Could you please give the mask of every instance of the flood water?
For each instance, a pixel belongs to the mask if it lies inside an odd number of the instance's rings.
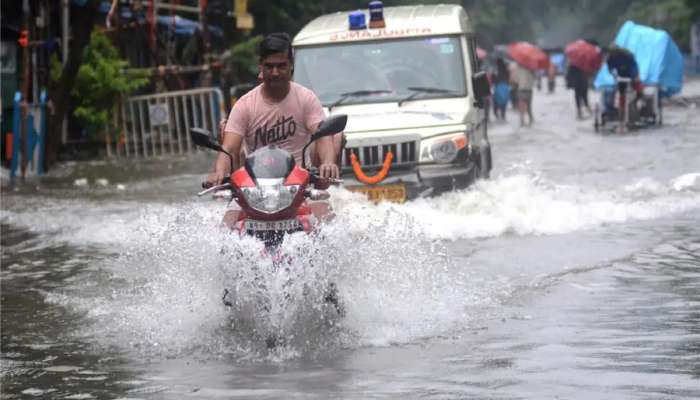
[[[245,399],[312,398],[384,399],[405,398],[446,399],[700,399],[700,113],[694,104],[680,101],[665,109],[665,126],[621,135],[594,134],[591,119],[574,120],[573,94],[559,85],[554,95],[535,91],[535,126],[518,129],[516,115],[509,109],[509,122],[492,124],[490,131],[494,160],[492,178],[463,191],[397,205],[374,205],[340,189],[332,197],[339,217],[317,239],[295,234],[285,244],[293,284],[283,286],[253,240],[233,238],[217,228],[224,202],[194,196],[213,156],[203,153],[190,158],[122,163],[68,163],[44,178],[14,188],[3,187],[0,221],[2,232],[1,306],[2,356],[0,367],[3,399]],[[335,282],[347,313],[341,319],[321,301],[327,282]],[[285,307],[262,311],[256,306],[261,274],[272,305],[286,298]],[[230,310],[221,305],[222,288],[234,288],[238,301]],[[272,329],[286,340],[269,350],[264,334]],[[686,84],[685,95],[700,96],[700,80]]]

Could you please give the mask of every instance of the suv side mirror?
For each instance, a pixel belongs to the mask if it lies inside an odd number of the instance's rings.
[[[485,71],[481,71],[473,75],[472,79],[472,83],[476,104],[478,107],[483,108],[484,106],[484,99],[490,95],[490,84],[486,75]]]

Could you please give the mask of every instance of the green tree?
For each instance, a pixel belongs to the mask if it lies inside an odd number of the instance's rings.
[[[75,83],[71,91],[72,100],[76,106],[73,114],[94,133],[103,133],[112,136],[116,133],[116,128],[112,122],[118,106],[121,102],[124,96],[149,83],[147,72],[140,71],[125,73],[128,62],[120,58],[117,50],[106,35],[95,29],[91,35],[90,41],[84,51],[83,62],[78,71]],[[60,77],[60,64],[55,60],[53,66],[52,77]]]
[[[83,60],[83,51],[88,43],[89,35],[97,19],[100,2],[94,0],[86,2],[83,6],[71,7],[71,19],[72,23],[70,29],[69,54],[63,66],[58,73],[61,78],[50,81],[49,94],[54,109],[49,118],[48,133],[46,140],[46,151],[45,166],[47,170],[57,161],[61,142],[61,132],[64,119],[69,106],[69,98],[79,69]]]
[[[227,70],[231,71],[232,76],[234,76],[238,82],[254,80],[258,73],[257,68],[258,64],[257,51],[257,47],[263,38],[260,34],[249,39],[233,45],[224,61]]]
[[[638,1],[631,4],[621,18],[621,23],[625,20],[630,19],[638,23],[665,30],[669,33],[679,47],[684,51],[688,51],[690,46],[690,34],[691,18],[694,10],[690,8],[685,0],[660,0],[653,2],[644,2]]]

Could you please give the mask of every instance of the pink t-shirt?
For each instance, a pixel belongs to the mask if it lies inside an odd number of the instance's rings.
[[[249,153],[267,145],[274,144],[290,152],[295,158],[296,163],[301,165],[301,152],[304,145],[308,143],[311,135],[325,117],[320,101],[312,91],[294,82],[290,82],[290,90],[287,96],[280,102],[276,103],[264,98],[262,91],[262,84],[254,88],[235,103],[231,111],[225,127],[225,134],[235,134],[243,136],[246,148]]]

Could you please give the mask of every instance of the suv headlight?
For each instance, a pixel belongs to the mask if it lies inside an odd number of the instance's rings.
[[[247,203],[254,209],[261,212],[269,214],[273,214],[289,207],[292,203],[296,195],[300,189],[300,185],[293,185],[285,186],[282,182],[269,184],[261,183],[262,179],[259,179],[258,186],[252,187],[247,187],[240,189]]]
[[[448,163],[453,162],[457,156],[459,151],[467,146],[468,141],[465,132],[458,132],[421,140],[420,162],[425,162]]]

